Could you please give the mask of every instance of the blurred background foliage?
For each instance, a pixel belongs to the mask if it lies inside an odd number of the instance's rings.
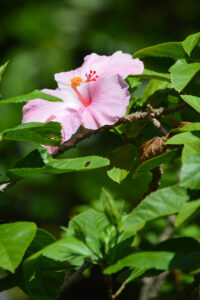
[[[2,98],[18,95],[37,89],[48,88],[56,88],[54,73],[65,71],[76,68],[82,63],[84,56],[92,52],[109,55],[118,50],[130,53],[145,47],[159,43],[171,41],[181,41],[191,33],[199,31],[200,19],[200,1],[194,0],[170,0],[166,1],[154,0],[47,0],[41,1],[37,0],[1,0],[0,13],[1,24],[0,29],[0,64],[10,61],[0,87],[0,93]],[[96,207],[102,186],[107,187],[117,200],[123,198],[126,202],[127,210],[130,210],[146,191],[151,177],[150,173],[146,175],[145,187],[141,179],[133,181],[130,175],[120,184],[114,183],[106,174],[106,168],[84,173],[75,173],[63,175],[44,175],[24,180],[4,193],[0,195],[0,222],[19,220],[31,220],[50,231],[55,235],[59,236],[59,226],[66,225],[68,221],[73,215],[90,206]],[[65,156],[81,156],[93,154],[108,156],[110,152],[122,143],[117,135],[107,132],[93,137],[83,142],[75,149],[70,150]],[[26,153],[34,149],[35,145],[5,141],[0,143],[0,178],[2,182],[7,179],[5,170]],[[14,126],[21,123],[21,105],[8,105],[0,110],[0,130]],[[163,177],[162,186],[171,185],[178,179],[171,164],[167,169],[168,176]],[[187,234],[199,235],[199,230],[193,226]],[[154,234],[148,234],[145,241],[153,243],[155,239]],[[129,289],[127,289],[127,298],[122,297],[118,299],[131,299],[132,291],[128,297]],[[156,227],[158,231],[163,227],[157,223]],[[4,299],[3,293],[0,299]],[[18,299],[22,299],[21,293]]]

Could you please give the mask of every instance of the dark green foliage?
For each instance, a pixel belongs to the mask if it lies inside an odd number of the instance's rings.
[[[65,216],[62,236],[57,239],[43,229],[37,229],[33,222],[16,222],[0,225],[0,291],[17,285],[35,300],[58,300],[66,273],[68,279],[72,271],[77,271],[86,262],[92,267],[97,264],[105,275],[120,273],[124,285],[140,277],[160,274],[164,271],[178,270],[191,278],[198,278],[200,269],[199,219],[200,199],[200,125],[199,121],[200,103],[200,82],[199,78],[200,68],[199,58],[200,48],[199,40],[200,32],[189,36],[182,42],[172,42],[160,44],[137,51],[132,57],[142,59],[145,67],[144,74],[127,77],[131,97],[128,114],[138,111],[146,112],[144,117],[129,123],[113,126],[109,133],[107,142],[101,147],[98,138],[94,143],[89,140],[58,158],[52,157],[42,145],[61,146],[61,125],[55,122],[21,124],[11,129],[5,129],[0,134],[2,148],[7,142],[15,149],[17,140],[25,142],[29,151],[24,151],[18,160],[16,153],[14,165],[7,168],[7,175],[11,179],[23,179],[38,176],[41,187],[46,184],[51,191],[48,179],[53,178],[52,185],[57,184],[56,180],[60,180],[62,205],[72,201],[71,196],[66,196],[66,189],[78,179],[76,195],[84,194],[83,201],[76,206],[70,216],[68,224]],[[24,103],[33,98],[40,98],[50,101],[62,101],[37,91],[0,101],[0,109],[7,104]],[[93,189],[100,189],[101,185],[105,185],[98,199],[93,193]],[[0,80],[7,65],[0,66]],[[98,171],[101,167],[104,181],[99,180]],[[85,198],[92,199],[89,210]],[[112,144],[110,141],[110,136],[117,138]],[[32,143],[37,143],[37,149],[33,149]],[[82,172],[95,169],[95,173]],[[143,90],[143,77],[146,85]],[[62,174],[74,172],[68,176]],[[51,196],[57,200],[57,194]],[[27,188],[27,194],[32,193]],[[97,187],[93,184],[97,180]],[[127,200],[127,193],[131,191]],[[161,107],[159,111],[154,109]],[[1,189],[5,187],[3,182]]]

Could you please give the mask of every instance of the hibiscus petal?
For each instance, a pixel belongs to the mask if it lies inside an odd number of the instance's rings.
[[[82,110],[80,110],[80,111],[68,114],[59,119],[55,118],[54,121],[60,122],[62,125],[62,143],[70,139],[72,135],[76,132],[79,127],[80,127],[81,123]],[[42,146],[47,149],[49,150],[47,151],[51,154],[56,150],[59,148],[55,146]]]
[[[36,99],[28,101],[26,105],[23,108],[23,118],[22,123],[31,122],[46,122],[53,121],[61,123],[62,127],[62,138],[63,136],[62,142],[67,140],[76,132],[79,127],[81,122],[82,108],[82,104],[77,98],[73,90],[71,88],[66,91],[58,90],[60,89],[54,90],[42,90],[43,92],[60,98],[64,100],[64,102],[53,102],[40,99]],[[50,152],[54,151],[57,148],[53,147],[47,147]]]
[[[92,101],[89,106],[84,109],[82,117],[82,124],[85,128],[92,129],[96,129],[105,125],[109,125],[113,124],[118,121],[119,118],[123,117],[126,113],[127,107],[129,103],[130,97],[128,90],[128,84],[118,75],[111,76],[107,76],[99,78],[97,82],[89,86]]]
[[[55,80],[57,81],[58,87],[62,89],[65,88],[70,85],[70,80],[75,77],[80,77],[81,73],[81,68],[77,68],[77,69],[66,72],[64,72],[56,73],[54,76]],[[85,78],[85,73],[84,76],[83,81]]]
[[[90,74],[90,70],[95,71],[98,76],[113,75],[118,74],[124,79],[129,75],[135,75],[143,73],[144,67],[143,62],[138,59],[133,59],[131,55],[121,51],[117,51],[111,56],[100,55],[93,53],[85,57],[82,66],[74,70],[67,72],[63,72],[55,74],[55,80],[57,81],[59,88],[65,89],[70,83],[70,79],[77,77],[82,77],[83,81],[87,79],[86,74]]]
[[[89,69],[95,70],[99,76],[104,75],[111,75],[118,74],[124,79],[129,75],[135,75],[140,74],[143,72],[144,68],[143,62],[138,59],[133,59],[131,55],[126,53],[124,53],[121,51],[117,51],[111,56],[101,56],[94,53],[91,54],[85,57],[84,62],[80,69],[82,69],[80,71],[84,73],[88,72]]]

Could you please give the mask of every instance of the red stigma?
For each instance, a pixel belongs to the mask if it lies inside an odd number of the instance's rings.
[[[86,72],[85,77],[86,75],[87,79],[85,82],[87,82],[96,81],[96,80],[99,76],[94,74],[96,74],[96,71],[94,70],[95,71],[91,70],[90,71],[88,75]]]

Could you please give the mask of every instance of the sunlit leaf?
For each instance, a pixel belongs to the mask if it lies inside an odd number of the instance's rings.
[[[197,111],[200,113],[200,97],[198,97],[190,95],[181,95],[181,98],[192,107]]]
[[[33,239],[36,232],[36,224],[29,222],[18,222],[14,223],[11,223],[0,225],[0,267],[13,273],[17,267],[20,263],[28,247]]]
[[[198,44],[200,36],[200,32],[196,33],[195,33],[188,36],[182,43],[183,48],[186,53],[190,56],[191,53],[195,46]]]
[[[0,108],[1,108],[8,104],[14,104],[25,103],[29,101],[30,100],[38,99],[43,99],[49,101],[58,102],[62,102],[62,100],[58,98],[51,95],[46,94],[38,90],[35,90],[31,92],[23,95],[13,97],[6,99],[0,100]]]
[[[180,211],[175,220],[175,226],[177,227],[179,226],[187,220],[198,211],[199,211],[200,205],[200,199],[193,201],[184,204]]]
[[[139,230],[145,226],[147,222],[163,216],[171,215],[179,211],[182,206],[189,198],[187,193],[185,189],[178,186],[172,186],[174,187],[169,187],[158,190],[152,193],[143,200],[129,215],[125,221],[123,228],[126,231],[131,231],[135,232]]]
[[[171,79],[173,87],[179,92],[183,90],[192,79],[197,72],[200,71],[200,63],[194,62],[196,63],[189,63],[184,59],[180,59],[172,66],[170,70],[171,72]]]
[[[35,122],[33,123],[27,123],[21,124],[13,128],[4,130],[3,132],[0,132],[0,139],[9,140],[21,141],[32,142],[44,145],[59,146],[62,140],[61,131],[62,128],[60,123],[56,122],[40,123]]]

